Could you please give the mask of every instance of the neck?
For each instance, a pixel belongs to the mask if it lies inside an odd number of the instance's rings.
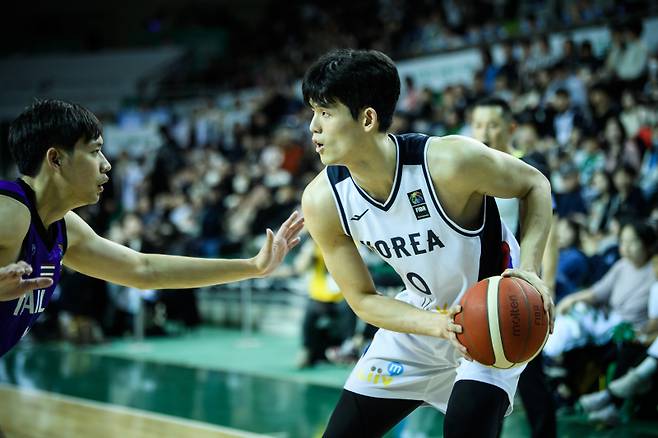
[[[347,166],[355,182],[371,196],[375,199],[385,201],[390,194],[395,176],[397,156],[397,148],[395,143],[386,133],[382,133],[370,138],[370,141],[361,144],[360,153],[355,159],[350,162]]]
[[[38,175],[37,177],[22,176],[21,179],[30,186],[34,192],[37,212],[43,224],[47,228],[53,223],[63,218],[67,212],[77,206],[68,206],[66,200],[62,197],[60,192],[57,188],[56,184],[50,182],[47,176]]]

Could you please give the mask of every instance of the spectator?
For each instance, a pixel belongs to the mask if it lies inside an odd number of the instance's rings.
[[[610,208],[613,198],[615,194],[614,190],[614,186],[611,175],[601,168],[594,173],[591,182],[590,198],[587,222],[587,229],[590,234],[598,235],[609,227],[611,217]]]
[[[620,239],[620,252],[622,257],[603,278],[587,289],[568,295],[556,307],[558,313],[553,334],[549,338],[543,353],[552,358],[556,358],[568,350],[585,345],[591,341],[598,345],[602,345],[610,341],[614,327],[623,322],[629,323],[637,330],[641,330],[648,320],[647,310],[650,287],[657,279],[650,261],[656,250],[656,233],[653,227],[644,222],[630,222],[622,228]],[[607,306],[608,314],[605,310],[582,305],[574,306],[579,303]]]
[[[581,232],[581,226],[574,220],[567,218],[563,218],[559,220],[557,229],[559,253],[556,280],[556,303],[566,296],[583,287],[588,274],[588,259],[582,250],[582,245],[580,236]]]
[[[640,398],[650,392],[652,386],[658,383],[658,282],[652,284],[648,309],[649,321],[630,348],[631,352],[635,350],[640,351],[640,355],[634,354],[618,355],[615,371],[614,378],[608,385],[606,389],[579,397],[579,403],[588,415],[588,420],[612,424],[616,424],[619,419],[619,408],[623,400]],[[656,395],[648,398],[653,402],[647,406],[650,416],[655,417]],[[654,256],[652,263],[655,274],[658,278],[658,256]]]
[[[636,184],[636,172],[634,168],[629,165],[625,165],[618,168],[613,175],[613,180],[616,194],[612,197],[610,205],[610,215],[622,219],[642,217],[646,214],[646,204],[641,191]]]
[[[585,121],[581,113],[571,105],[570,93],[565,88],[559,88],[555,93],[554,97],[547,111],[547,120],[551,135],[555,138],[560,145],[566,145],[574,129],[581,129],[585,127]]]
[[[328,360],[325,351],[331,347],[340,346],[346,339],[351,338],[354,333],[356,317],[344,300],[339,288],[328,272],[321,254],[315,242],[309,238],[302,247],[293,264],[294,273],[308,273],[308,282],[309,300],[305,312],[302,329],[303,345],[297,363],[298,368],[312,367],[318,363]]]
[[[643,25],[641,21],[634,21],[625,28],[624,35],[624,46],[621,52],[618,62],[615,66],[615,75],[623,82],[624,86],[634,90],[639,89],[643,82],[643,77],[646,73],[648,58],[648,50],[641,38]]]

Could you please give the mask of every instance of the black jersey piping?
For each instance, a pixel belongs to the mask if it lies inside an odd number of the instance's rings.
[[[389,138],[393,140],[396,146],[396,167],[394,180],[392,189],[387,200],[383,204],[374,199],[358,186],[350,174],[350,179],[361,196],[372,205],[377,208],[384,211],[388,211],[395,202],[401,184],[402,174],[402,165],[400,145],[399,144],[396,136],[389,134]]]
[[[33,223],[38,234],[41,238],[47,249],[51,252],[57,240],[57,233],[60,229],[56,222],[51,225],[47,231],[36,209],[36,200],[34,192],[29,185],[20,179],[15,180],[22,188],[29,202],[28,207],[31,213]]]
[[[10,190],[6,189],[0,189],[0,195],[3,195],[14,199],[26,206],[29,210],[29,202],[23,197],[19,194]]]
[[[427,154],[430,138],[429,136],[425,144],[424,157],[422,165],[423,174],[427,185],[430,191],[430,197],[434,204],[436,209],[443,220],[447,225],[459,234],[469,237],[476,237],[481,235],[485,227],[486,221],[486,195],[483,200],[482,225],[476,230],[468,230],[459,226],[450,219],[444,211],[438,199],[438,197],[435,191],[433,183],[429,175],[429,172],[427,164]]]
[[[328,166],[325,171],[330,187],[331,187],[336,206],[338,207],[339,213],[340,218],[343,225],[343,229],[344,233],[352,238],[346,214],[335,185],[336,184],[345,179],[337,180],[335,183],[330,172],[336,172],[332,170],[333,166]]]

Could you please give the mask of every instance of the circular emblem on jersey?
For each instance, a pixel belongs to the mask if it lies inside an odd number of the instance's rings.
[[[403,374],[404,370],[404,369],[403,365],[398,362],[390,362],[387,369],[390,376],[397,376]]]

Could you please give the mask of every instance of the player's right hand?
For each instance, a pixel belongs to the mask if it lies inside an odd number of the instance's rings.
[[[24,279],[23,276],[32,274],[32,266],[22,261],[17,262],[0,268],[0,301],[10,301],[20,297],[26,293],[36,289],[46,288],[52,285],[52,279],[43,277]]]
[[[471,361],[473,360],[468,353],[466,347],[461,344],[457,338],[457,334],[463,332],[462,326],[454,322],[454,316],[462,311],[461,305],[456,305],[448,309],[448,313],[441,313],[443,326],[442,333],[444,338],[449,340],[453,345],[467,360]]]

